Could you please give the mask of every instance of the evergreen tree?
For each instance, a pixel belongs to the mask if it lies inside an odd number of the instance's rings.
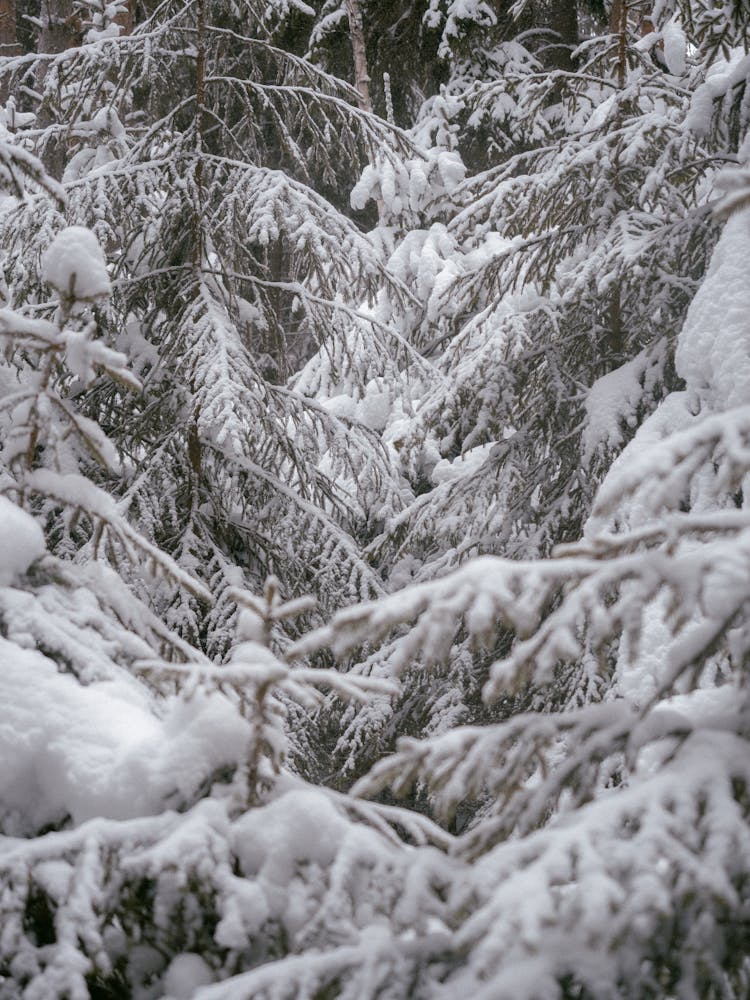
[[[414,133],[435,139],[434,161],[469,147],[471,137],[485,136],[500,162],[447,192],[423,180],[417,213],[404,211],[414,203],[414,174],[367,168],[356,195],[383,199],[388,220],[406,229],[392,252],[390,267],[413,290],[418,304],[397,315],[405,336],[429,364],[399,382],[405,401],[393,412],[383,434],[415,497],[367,548],[390,588],[437,577],[476,554],[532,559],[580,536],[600,480],[636,428],[677,380],[672,366],[676,337],[716,236],[711,210],[713,176],[735,157],[747,131],[743,61],[726,64],[721,50],[748,43],[747,23],[741,10],[721,21],[698,5],[678,13],[637,4],[628,4],[625,18],[612,15],[612,31],[581,40],[574,69],[550,68],[533,49],[542,33],[501,43],[492,50],[496,75],[436,104],[428,102]],[[576,684],[563,683],[541,695],[529,688],[487,712],[479,698],[488,665],[486,657],[461,640],[438,678],[410,666],[402,702],[347,711],[337,732],[334,761],[358,774],[404,731],[417,736],[535,706],[564,705],[578,697]],[[367,655],[367,670],[387,671],[395,650],[388,646]],[[511,637],[500,634],[495,656],[507,650]]]
[[[407,998],[744,1000],[750,988],[747,507],[750,278],[750,15],[743,0],[577,3],[575,20],[551,2],[361,5],[371,73],[396,36],[373,48],[372,24],[402,17],[437,60],[414,68],[426,96],[408,136],[363,108],[364,96],[300,54],[312,29],[311,53],[324,51],[325,24],[304,4],[165,3],[129,19],[118,5],[85,7],[67,45],[0,61],[8,101],[0,145],[2,285],[0,415],[0,998]],[[334,207],[354,173],[353,214],[377,202],[379,225],[370,235]]]
[[[561,548],[551,560],[523,561],[486,556],[442,578],[339,613],[323,637],[341,654],[398,629],[389,660],[394,667],[445,659],[464,629],[477,644],[491,645],[499,627],[511,628],[518,637],[507,655],[493,664],[482,693],[487,703],[528,685],[548,694],[548,709],[520,712],[495,725],[458,727],[423,741],[406,738],[353,789],[371,795],[389,786],[400,796],[419,783],[444,821],[474,805],[472,818],[450,849],[459,862],[446,914],[458,960],[440,985],[446,993],[519,1000],[535,997],[744,997],[750,984],[750,939],[748,933],[750,818],[747,677],[748,632],[747,511],[748,328],[750,276],[750,172],[726,173],[725,228],[678,339],[675,369],[686,387],[668,394],[624,449],[598,492],[583,540]],[[561,690],[573,697],[559,709]]]
[[[288,595],[313,590],[326,608],[380,592],[380,582],[359,553],[359,545],[400,503],[388,457],[366,427],[341,419],[286,387],[289,369],[319,341],[355,324],[375,343],[397,336],[371,320],[362,308],[385,280],[396,298],[407,293],[386,275],[377,247],[317,192],[336,186],[336,162],[356,163],[368,147],[393,160],[409,142],[354,105],[355,91],[273,42],[279,18],[265,7],[197,3],[159,7],[125,36],[114,21],[90,27],[82,44],[42,61],[47,105],[57,117],[51,125],[39,118],[25,132],[43,156],[51,136],[63,136],[68,163],[63,176],[69,200],[65,221],[89,225],[114,254],[113,293],[102,327],[106,339],[126,349],[144,386],[138,398],[110,386],[93,386],[79,405],[106,428],[123,457],[123,473],[109,484],[140,529],[211,587],[219,600],[212,613],[174,593],[145,594],[185,636],[214,652],[225,650],[231,637],[231,606],[221,595],[231,584],[257,586],[270,571],[278,574]],[[42,250],[63,220],[43,206],[10,208],[2,215],[7,281],[15,296],[32,301],[38,296],[29,260]],[[30,62],[25,58],[4,63],[10,83],[21,82]]]
[[[200,986],[261,964],[259,972],[241,977],[236,989],[300,991],[304,984],[346,981],[353,997],[371,981],[372,942],[378,939],[385,958],[376,978],[388,976],[396,992],[406,992],[420,953],[380,935],[383,920],[403,929],[428,922],[441,907],[436,856],[405,847],[389,827],[396,824],[421,843],[443,835],[418,818],[315,790],[286,771],[285,705],[296,701],[309,710],[321,685],[359,699],[388,685],[324,670],[291,669],[268,649],[275,626],[307,608],[306,602],[283,603],[272,580],[262,600],[240,591],[231,596],[244,608],[228,664],[217,668],[164,627],[100,561],[65,561],[47,554],[40,523],[0,496],[0,625],[0,694],[2,701],[0,815],[0,997],[189,996]],[[78,472],[57,473],[57,461],[76,450],[61,443],[72,436],[102,455],[105,439],[94,423],[77,416],[51,388],[49,359],[82,373],[97,365],[126,378],[122,357],[68,329],[5,309],[0,317],[2,336],[13,350],[3,374],[17,387],[3,396],[3,412],[16,417],[5,430],[4,461],[24,467],[23,479],[8,474],[4,489],[27,500],[32,490],[102,524],[119,545],[169,572],[180,587],[192,585],[168,557],[135,538],[117,519],[116,505]],[[46,253],[44,277],[67,292],[63,311],[76,314],[107,291],[108,279],[91,232],[65,229]],[[398,890],[405,883],[412,885],[420,906],[403,905]],[[319,954],[316,968],[293,957],[311,948]],[[158,654],[167,646],[169,663]]]
[[[41,278],[52,290],[51,319],[39,318],[47,302],[0,310],[0,333],[6,350],[0,372],[0,549],[0,698],[3,708],[0,744],[0,997],[56,998],[190,996],[200,987],[243,971],[230,990],[294,995],[307,988],[337,989],[354,998],[386,981],[393,997],[407,992],[423,960],[405,931],[429,934],[443,907],[438,853],[404,845],[396,829],[420,845],[446,842],[442,832],[425,820],[311,787],[288,771],[285,717],[290,704],[308,711],[319,703],[321,687],[358,700],[390,690],[390,683],[302,667],[293,668],[270,649],[281,624],[310,609],[309,600],[282,601],[277,580],[269,579],[262,599],[235,588],[229,598],[242,609],[227,663],[218,667],[163,625],[99,556],[104,545],[127,581],[157,570],[175,588],[211,601],[211,595],[167,554],[136,533],[113,498],[88,477],[97,464],[116,466],[118,454],[100,427],[77,408],[86,384],[112,377],[132,392],[140,388],[122,356],[98,339],[95,310],[111,292],[102,250],[90,230],[68,226],[55,237],[43,256]],[[62,193],[31,157],[4,143],[1,157],[23,206],[23,175],[62,199]],[[401,899],[403,885],[411,885],[412,899]],[[373,947],[383,958],[373,970]]]

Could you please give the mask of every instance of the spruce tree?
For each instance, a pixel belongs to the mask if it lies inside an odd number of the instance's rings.
[[[89,225],[113,252],[113,294],[101,327],[110,342],[126,348],[144,388],[136,399],[108,386],[94,386],[82,403],[85,413],[103,424],[123,456],[123,475],[109,483],[137,526],[212,589],[218,600],[213,612],[168,592],[143,594],[182,634],[213,652],[225,651],[231,635],[232,604],[221,596],[230,585],[259,586],[267,573],[276,573],[289,596],[312,590],[326,609],[380,592],[380,583],[358,548],[401,502],[388,456],[368,428],[332,413],[286,387],[287,376],[319,343],[353,327],[375,342],[398,343],[397,334],[371,320],[365,307],[385,281],[396,299],[407,294],[385,271],[378,248],[319,193],[339,186],[338,165],[356,168],[372,150],[396,162],[408,139],[356,107],[356,91],[274,42],[283,32],[284,8],[198,2],[187,5],[160,5],[126,36],[117,25],[115,9],[87,14],[83,43],[39,62],[50,123],[40,117],[23,134],[44,154],[51,136],[66,149],[67,222]],[[3,213],[7,283],[31,301],[38,294],[24,269],[30,253],[40,252],[64,218],[24,207]],[[4,63],[10,86],[23,84],[29,57]]]
[[[745,998],[750,987],[747,676],[748,274],[750,227],[748,10],[742,1],[578,4],[577,40],[552,3],[410,5],[409,17],[433,14],[448,84],[427,96],[410,136],[361,109],[362,94],[299,55],[312,13],[304,4],[234,7],[199,1],[138,12],[131,32],[115,7],[84,10],[75,43],[62,51],[5,58],[0,73],[14,94],[0,151],[2,266],[0,404],[0,998],[147,997],[538,998]],[[332,205],[347,184],[329,154],[335,138],[350,155],[353,213],[378,203],[379,226],[368,235]],[[473,62],[470,44],[486,31],[487,45]],[[50,181],[32,150],[60,177]]]
[[[405,338],[424,358],[398,382],[403,399],[384,428],[384,438],[415,496],[367,549],[390,589],[437,577],[477,554],[533,559],[579,537],[602,477],[642,420],[678,382],[673,362],[676,339],[718,232],[711,210],[713,177],[736,156],[746,133],[742,64],[718,97],[725,50],[748,43],[742,8],[722,21],[697,5],[677,13],[630,3],[622,16],[579,22],[596,33],[582,38],[572,68],[545,65],[544,31],[527,32],[492,47],[495,75],[426,104],[414,134],[434,139],[433,161],[461,155],[480,136],[498,161],[448,191],[423,177],[419,188],[413,174],[368,168],[355,195],[382,199],[396,234],[389,267],[414,291],[417,302],[398,315]],[[333,760],[357,774],[401,733],[428,733],[555,701],[558,707],[580,697],[576,683],[564,682],[541,697],[530,687],[486,713],[480,697],[488,659],[459,636],[453,655],[436,677],[410,666],[403,701],[346,713]],[[367,669],[388,672],[393,649],[367,653]],[[495,656],[507,650],[511,636],[498,634]]]
[[[538,997],[740,998],[750,983],[748,868],[750,837],[747,654],[749,580],[747,570],[747,472],[750,174],[746,168],[721,175],[723,232],[677,341],[675,366],[685,388],[669,393],[640,427],[608,473],[598,492],[582,539],[545,560],[475,559],[449,575],[339,613],[321,638],[341,654],[394,633],[388,660],[396,672],[417,660],[425,667],[451,657],[451,645],[463,634],[490,649],[500,628],[515,632],[513,648],[492,664],[482,694],[488,704],[531,685],[547,702],[494,724],[459,726],[424,740],[401,738],[396,754],[381,761],[354,787],[354,794],[426,792],[442,822],[465,818],[449,852],[460,864],[450,892],[447,918],[457,959],[440,985],[447,993],[522,1000]],[[738,62],[722,78],[729,84]]]
[[[112,287],[104,255],[92,231],[77,226],[61,229],[44,252],[39,279],[47,299],[0,310],[0,333],[5,351],[0,369],[0,697],[3,707],[0,746],[0,996],[57,998],[188,996],[218,979],[233,993],[298,995],[311,986],[355,997],[386,982],[393,997],[407,992],[421,965],[423,948],[412,945],[413,929],[429,935],[443,908],[438,854],[422,845],[446,842],[437,826],[399,810],[374,806],[308,785],[289,770],[286,717],[292,704],[307,712],[319,704],[321,688],[358,700],[390,691],[391,683],[291,665],[275,643],[281,625],[310,610],[310,600],[283,601],[278,581],[270,578],[261,597],[235,587],[229,597],[241,609],[227,662],[216,665],[165,625],[127,586],[155,573],[173,589],[210,603],[213,596],[166,553],[134,530],[123,504],[104,490],[98,466],[116,473],[119,455],[101,427],[81,412],[86,386],[112,379],[130,393],[141,389],[124,356],[104,344],[97,321]],[[62,201],[64,194],[31,157],[5,142],[0,149],[17,197],[16,215],[37,215],[41,188]],[[411,900],[401,899],[404,884],[411,886]],[[373,971],[373,948],[382,957]]]

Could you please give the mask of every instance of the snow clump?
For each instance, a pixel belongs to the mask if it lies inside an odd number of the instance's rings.
[[[214,975],[211,969],[201,956],[195,953],[184,953],[174,956],[168,968],[164,979],[165,995],[171,1000],[189,1000],[199,987],[208,985],[214,982]]]
[[[45,543],[42,530],[35,520],[5,497],[0,497],[0,585],[11,585],[18,576],[25,572],[33,562],[45,552]]]
[[[42,257],[42,278],[62,296],[82,300],[91,300],[109,295],[111,287],[103,251],[94,233],[85,227],[73,226],[60,231]]]

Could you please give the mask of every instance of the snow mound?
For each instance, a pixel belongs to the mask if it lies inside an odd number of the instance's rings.
[[[73,226],[60,231],[42,257],[42,278],[62,296],[83,300],[90,300],[110,295],[111,286],[102,249],[95,235],[85,227]]]
[[[201,956],[195,953],[184,953],[175,956],[169,966],[164,978],[165,995],[172,1000],[189,1000],[199,987],[208,985],[214,982],[214,975],[211,969]]]
[[[197,691],[189,700],[177,697],[168,702],[163,718],[156,717],[144,692],[143,701],[134,700],[132,688],[105,681],[82,685],[75,677],[59,672],[55,664],[36,650],[22,649],[0,636],[0,704],[4,707],[0,732],[0,803],[17,817],[16,826],[34,829],[68,815],[76,825],[98,816],[123,820],[159,812],[167,798],[188,796],[220,766],[243,759],[249,736],[249,725],[224,696]]]
[[[586,419],[582,439],[582,451],[584,462],[589,464],[600,444],[611,451],[623,445],[625,426],[634,427],[637,422],[638,408],[644,396],[653,391],[660,370],[659,359],[651,357],[645,350],[629,361],[596,380],[589,389],[586,401]]]
[[[678,374],[684,379],[692,396],[710,410],[722,410],[746,404],[750,395],[750,213],[746,210],[734,214],[728,220],[713,256],[705,279],[690,307],[684,328],[679,337],[675,360]]]
[[[667,439],[694,426],[698,432],[701,421],[712,415],[747,405],[750,395],[750,210],[746,209],[731,214],[715,249],[705,278],[690,306],[676,349],[675,368],[685,382],[686,389],[670,393],[643,423],[611,467],[600,488],[584,534],[589,538],[604,530],[612,530],[615,523],[639,526],[654,519],[653,498],[648,491],[666,465],[675,460]],[[618,421],[634,403],[641,355],[594,385],[587,401],[588,428],[584,436],[584,446],[590,449],[597,427],[599,438],[615,429]],[[694,489],[691,501],[694,510],[701,505]],[[714,500],[707,498],[709,509]]]
[[[18,576],[26,571],[32,563],[45,552],[45,544],[42,530],[35,520],[6,498],[0,496],[0,585],[11,585]]]
[[[453,460],[443,458],[437,462],[432,471],[431,478],[435,485],[456,480],[474,474],[482,466],[489,456],[496,442],[492,441],[476,446]]]

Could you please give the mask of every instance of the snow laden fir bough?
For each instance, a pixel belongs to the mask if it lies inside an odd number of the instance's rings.
[[[223,665],[215,664],[168,630],[127,588],[130,574],[154,573],[208,601],[212,594],[135,529],[91,477],[92,463],[114,464],[118,456],[94,421],[80,419],[61,389],[102,376],[138,391],[125,359],[95,338],[94,306],[109,290],[101,250],[84,229],[64,230],[46,257],[42,274],[58,303],[50,322],[7,309],[0,316],[8,360],[4,365],[0,596],[0,759],[0,998],[21,997],[444,997],[744,997],[748,992],[750,837],[748,822],[748,524],[743,488],[750,466],[750,209],[740,186],[709,270],[680,336],[676,364],[686,388],[670,394],[641,427],[603,482],[583,539],[546,561],[523,562],[484,557],[445,577],[342,612],[280,653],[277,623],[306,609],[305,601],[284,602],[273,579],[261,598],[237,589],[231,596],[240,609],[234,643]],[[465,636],[490,646],[501,625],[519,637],[507,657],[493,665],[483,694],[488,702],[524,685],[562,683],[585,695],[554,712],[520,714],[496,725],[458,728],[424,741],[405,740],[347,795],[306,783],[287,768],[284,719],[294,702],[311,710],[328,687],[344,698],[379,700],[395,692],[401,672],[418,660],[428,670]],[[401,795],[415,785],[445,820],[465,802],[475,802],[473,821],[455,836],[413,811],[366,798],[388,788]],[[372,672],[307,667],[308,655],[326,647],[341,655],[388,639],[390,652]],[[73,560],[47,552],[40,523],[50,537],[88,537],[87,550]],[[90,557],[107,545],[109,566]]]
[[[747,645],[748,525],[739,494],[750,463],[750,367],[746,349],[750,294],[750,209],[731,215],[680,339],[676,364],[687,388],[666,398],[618,460],[601,489],[584,539],[554,560],[524,563],[485,557],[444,578],[341,613],[281,659],[271,651],[274,622],[303,608],[282,603],[271,582],[263,600],[237,592],[242,610],[235,647],[222,667],[177,642],[183,663],[156,658],[156,646],[173,641],[103,565],[66,563],[46,554],[38,522],[7,498],[78,508],[136,560],[152,555],[118,531],[117,510],[59,454],[60,470],[40,476],[27,464],[28,450],[9,435],[4,456],[10,470],[2,501],[2,785],[0,996],[49,997],[104,995],[228,997],[337,996],[348,997],[741,996],[746,988],[748,858]],[[354,793],[426,783],[443,817],[468,798],[479,800],[477,819],[459,836],[450,836],[416,813],[308,785],[285,769],[284,712],[290,698],[313,707],[318,687],[333,686],[343,697],[385,697],[408,662],[445,657],[461,625],[478,641],[490,641],[500,621],[520,635],[509,657],[492,667],[485,698],[522,683],[550,684],[561,670],[614,675],[611,695],[558,713],[520,715],[496,726],[460,728],[424,742],[406,741],[364,779]],[[57,327],[6,312],[1,318],[3,337],[70,367],[84,381],[97,366],[126,378],[125,359],[106,352],[91,336],[75,287],[93,298],[107,291],[92,237],[69,229],[58,240],[87,248],[90,269],[82,285],[58,277],[61,258],[48,257],[45,276],[61,297]],[[327,644],[340,654],[402,627],[386,678],[296,667],[300,655]],[[62,441],[48,388],[37,386],[40,433],[50,450]],[[104,453],[107,446],[87,424],[84,431]],[[163,560],[159,572],[180,572]]]
[[[418,864],[393,831],[393,813],[417,843],[448,839],[423,818],[308,787],[285,771],[284,704],[294,699],[308,708],[319,702],[318,687],[333,689],[346,698],[394,690],[390,682],[301,667],[292,670],[268,649],[274,624],[305,610],[307,601],[283,603],[270,580],[262,601],[238,591],[233,597],[241,607],[236,645],[220,669],[163,627],[155,615],[133,598],[116,573],[93,560],[79,566],[48,555],[38,522],[4,496],[1,503],[3,656],[0,676],[4,721],[0,741],[3,762],[0,921],[0,996],[19,996],[159,995],[169,988],[184,996],[201,982],[275,958],[280,953],[336,941],[342,948],[338,969],[367,964],[368,942],[344,948],[338,926],[351,920],[367,939],[398,910],[403,931],[430,918],[416,909],[437,864],[437,855]],[[55,323],[39,322],[6,310],[0,320],[2,335],[21,355],[38,353],[41,362],[3,372],[20,390],[5,396],[4,492],[49,518],[89,519],[96,544],[110,544],[113,565],[138,564],[210,599],[172,560],[132,530],[112,500],[79,472],[72,442],[103,459],[116,457],[99,428],[68,413],[54,387],[71,371],[85,383],[101,368],[137,389],[121,357],[94,339],[89,307],[110,289],[103,258],[92,233],[75,227],[61,232],[46,255],[43,276],[60,297]],[[40,449],[53,469],[35,469]],[[331,978],[329,962],[321,966],[320,980]],[[154,655],[161,648],[173,657],[167,663]]]

